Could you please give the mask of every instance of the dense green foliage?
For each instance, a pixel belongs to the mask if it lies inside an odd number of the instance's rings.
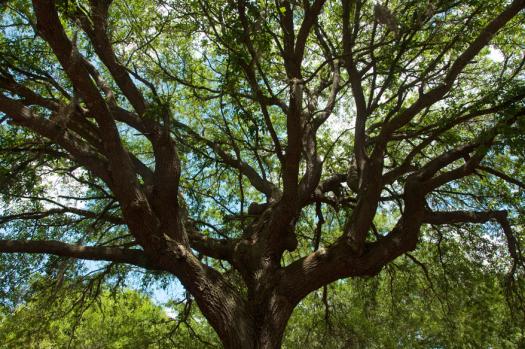
[[[10,0],[0,6],[0,348],[192,348],[225,346],[229,349],[381,348],[525,348],[525,0],[400,0],[378,1],[344,0],[113,0]],[[146,296],[148,287],[177,286],[166,305],[175,319]]]
[[[506,299],[507,293],[505,275],[488,265],[487,261],[477,260],[473,266],[472,256],[457,257],[464,252],[456,242],[448,241],[441,244],[443,265],[435,245],[423,246],[415,261],[408,257],[400,258],[377,277],[336,283],[328,287],[326,295],[320,290],[309,296],[296,309],[287,329],[284,344],[285,348],[441,348],[520,348],[525,345],[524,312],[522,308],[510,306]]]
[[[142,296],[134,292],[127,291],[113,295],[104,292],[99,299],[91,300],[92,304],[84,304],[75,308],[76,295],[63,296],[58,299],[49,294],[37,294],[26,303],[17,307],[11,315],[4,314],[4,318],[0,324],[0,339],[3,348],[37,348],[41,349],[64,348],[106,349],[159,348],[168,348],[167,338],[168,332],[167,324],[169,320],[160,307],[155,306]]]
[[[11,310],[5,309],[0,312],[0,341],[2,349],[60,349],[64,348],[87,349],[146,349],[185,348],[192,347],[202,336],[202,340],[216,341],[211,329],[202,326],[202,316],[193,314],[180,323],[178,320],[184,310],[183,306],[175,305],[171,308],[164,308],[152,303],[148,297],[135,291],[123,290],[112,292],[105,290],[96,295],[83,288],[62,285],[59,289],[42,284],[39,288],[36,284],[28,301]],[[198,316],[199,323],[195,323],[194,316]]]

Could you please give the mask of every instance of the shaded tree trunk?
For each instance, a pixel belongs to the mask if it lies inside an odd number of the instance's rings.
[[[226,349],[277,349],[281,347],[282,342],[285,329],[293,310],[293,306],[285,298],[274,295],[264,303],[254,308],[249,313],[248,318],[243,318],[235,319],[233,323],[229,324],[227,329],[222,327],[219,329],[215,328],[221,339],[222,343]]]

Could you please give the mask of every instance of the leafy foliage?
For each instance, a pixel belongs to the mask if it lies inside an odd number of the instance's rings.
[[[72,285],[62,285],[60,289],[50,288],[41,280],[34,284],[31,299],[17,307],[12,313],[2,312],[0,323],[0,339],[4,348],[36,348],[40,349],[63,348],[115,349],[142,348],[146,349],[183,348],[190,346],[199,339],[204,340],[204,336],[208,336],[210,341],[217,341],[209,329],[197,329],[200,325],[189,327],[193,320],[189,318],[180,324],[177,319],[182,315],[183,308],[179,306],[169,309],[153,304],[149,298],[143,294],[129,290],[110,291],[106,289],[97,294],[87,294],[85,288]],[[212,343],[204,342],[203,346],[212,346]]]
[[[522,345],[522,314],[507,309],[524,309],[524,119],[525,113],[524,0],[503,1],[395,0],[374,3],[360,0],[265,1],[217,0],[110,1],[106,0],[14,0],[0,4],[0,249],[1,295],[6,308],[16,309],[31,286],[33,271],[63,282],[80,279],[90,285],[179,281],[188,293],[186,306],[195,302],[226,348],[279,348],[293,309],[299,305],[284,343],[296,346],[309,320],[301,312],[318,310],[317,293],[333,294],[334,333],[316,326],[318,344],[341,346],[348,339],[363,347],[424,346],[454,347],[451,337],[466,345]],[[75,260],[95,260],[104,271],[93,273],[88,264]],[[40,299],[26,301],[29,315]],[[424,279],[410,276],[422,268]],[[105,333],[106,337],[130,337],[124,334]],[[476,313],[474,303],[489,314]],[[19,258],[11,253],[34,254]],[[347,331],[349,337],[331,335]]]

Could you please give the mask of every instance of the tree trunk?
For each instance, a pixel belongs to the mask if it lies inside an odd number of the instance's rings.
[[[260,305],[250,312],[250,318],[247,322],[246,319],[239,319],[230,325],[226,332],[222,329],[216,329],[225,349],[277,349],[281,348],[284,332],[288,321],[293,311],[293,306],[284,297],[272,296],[264,305]],[[236,328],[250,329],[250,331],[237,331]]]
[[[261,323],[253,322],[253,335],[246,335],[246,331],[240,334],[234,334],[234,338],[230,338],[222,341],[225,349],[280,349],[284,333],[289,316],[283,314],[280,316],[285,316],[286,320],[284,322],[282,317],[268,318]]]

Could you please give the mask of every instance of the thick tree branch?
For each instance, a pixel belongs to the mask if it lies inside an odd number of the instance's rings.
[[[354,4],[352,2],[343,0],[343,44],[345,60],[345,66],[349,74],[352,92],[356,107],[355,127],[354,154],[359,174],[361,175],[364,169],[365,163],[367,156],[365,149],[366,128],[367,110],[367,106],[361,81],[362,77],[358,71],[357,64],[354,59],[353,49],[354,41],[349,21],[350,21],[351,8]]]
[[[421,190],[419,182],[415,177],[410,177],[405,184],[404,202],[406,206],[404,212],[391,232],[384,237],[373,243],[363,242],[361,249],[356,249],[354,243],[343,236],[333,245],[321,249],[301,259],[294,262],[285,268],[283,272],[286,276],[282,278],[282,292],[287,292],[293,301],[298,301],[312,291],[317,289],[323,285],[339,279],[354,276],[376,275],[385,265],[406,252],[415,249],[417,242],[424,213],[424,194]],[[367,233],[371,226],[369,225],[364,232]]]
[[[84,246],[64,243],[62,242],[49,240],[35,241],[9,240],[0,240],[0,253],[19,253],[42,254],[50,254],[59,256],[90,260],[97,260],[131,264],[148,269],[156,269],[155,265],[149,262],[143,252],[139,250],[129,249],[125,249],[114,247]]]
[[[239,242],[237,239],[233,240],[227,239],[217,239],[211,238],[202,234],[198,232],[190,232],[189,235],[190,242],[190,246],[202,254],[209,257],[228,261],[233,263],[235,245]]]
[[[61,207],[59,208],[53,208],[48,210],[42,211],[34,211],[8,215],[0,215],[0,225],[11,221],[20,220],[37,220],[54,215],[62,215],[66,213],[71,213],[85,218],[89,218],[106,221],[111,223],[121,225],[125,222],[119,217],[108,214],[103,212],[101,213],[94,212],[73,207]]]
[[[23,103],[31,105],[38,105],[57,112],[60,106],[55,100],[43,97],[37,94],[27,87],[20,84],[14,80],[12,76],[5,74],[7,76],[1,76],[4,72],[0,72],[0,88],[10,91],[10,92],[23,98]]]
[[[473,223],[484,223],[493,220],[502,219],[506,219],[507,215],[507,211],[500,211],[426,211],[423,220],[424,223],[440,225],[441,224]]]
[[[91,18],[89,18],[81,11],[77,11],[82,27],[89,37],[97,54],[109,70],[112,76],[121,90],[127,98],[137,113],[142,116],[146,110],[146,103],[142,94],[133,82],[129,75],[127,70],[118,60],[113,50],[112,45],[107,35],[107,18],[109,6],[109,2],[91,1]]]
[[[312,5],[305,10],[305,15],[298,32],[295,44],[294,54],[298,62],[302,62],[304,54],[306,42],[312,28],[316,22],[317,19],[322,10],[324,4],[327,0],[315,0]]]
[[[96,152],[91,146],[87,144],[75,134],[67,130],[63,130],[52,122],[39,116],[34,114],[31,110],[18,101],[10,99],[0,93],[0,111],[4,113],[9,117],[17,124],[27,128],[55,142],[61,146],[72,155],[75,160],[90,170],[106,182],[111,183],[110,175],[107,169],[108,164],[106,158]]]
[[[507,241],[507,247],[510,255],[515,262],[516,265],[521,265],[525,270],[525,259],[522,254],[521,249],[514,233],[508,219],[508,213],[504,210],[492,210],[488,211],[426,211],[423,220],[424,223],[439,225],[465,223],[485,223],[491,220],[496,221],[501,227]],[[515,267],[512,267],[511,273],[515,272]]]

